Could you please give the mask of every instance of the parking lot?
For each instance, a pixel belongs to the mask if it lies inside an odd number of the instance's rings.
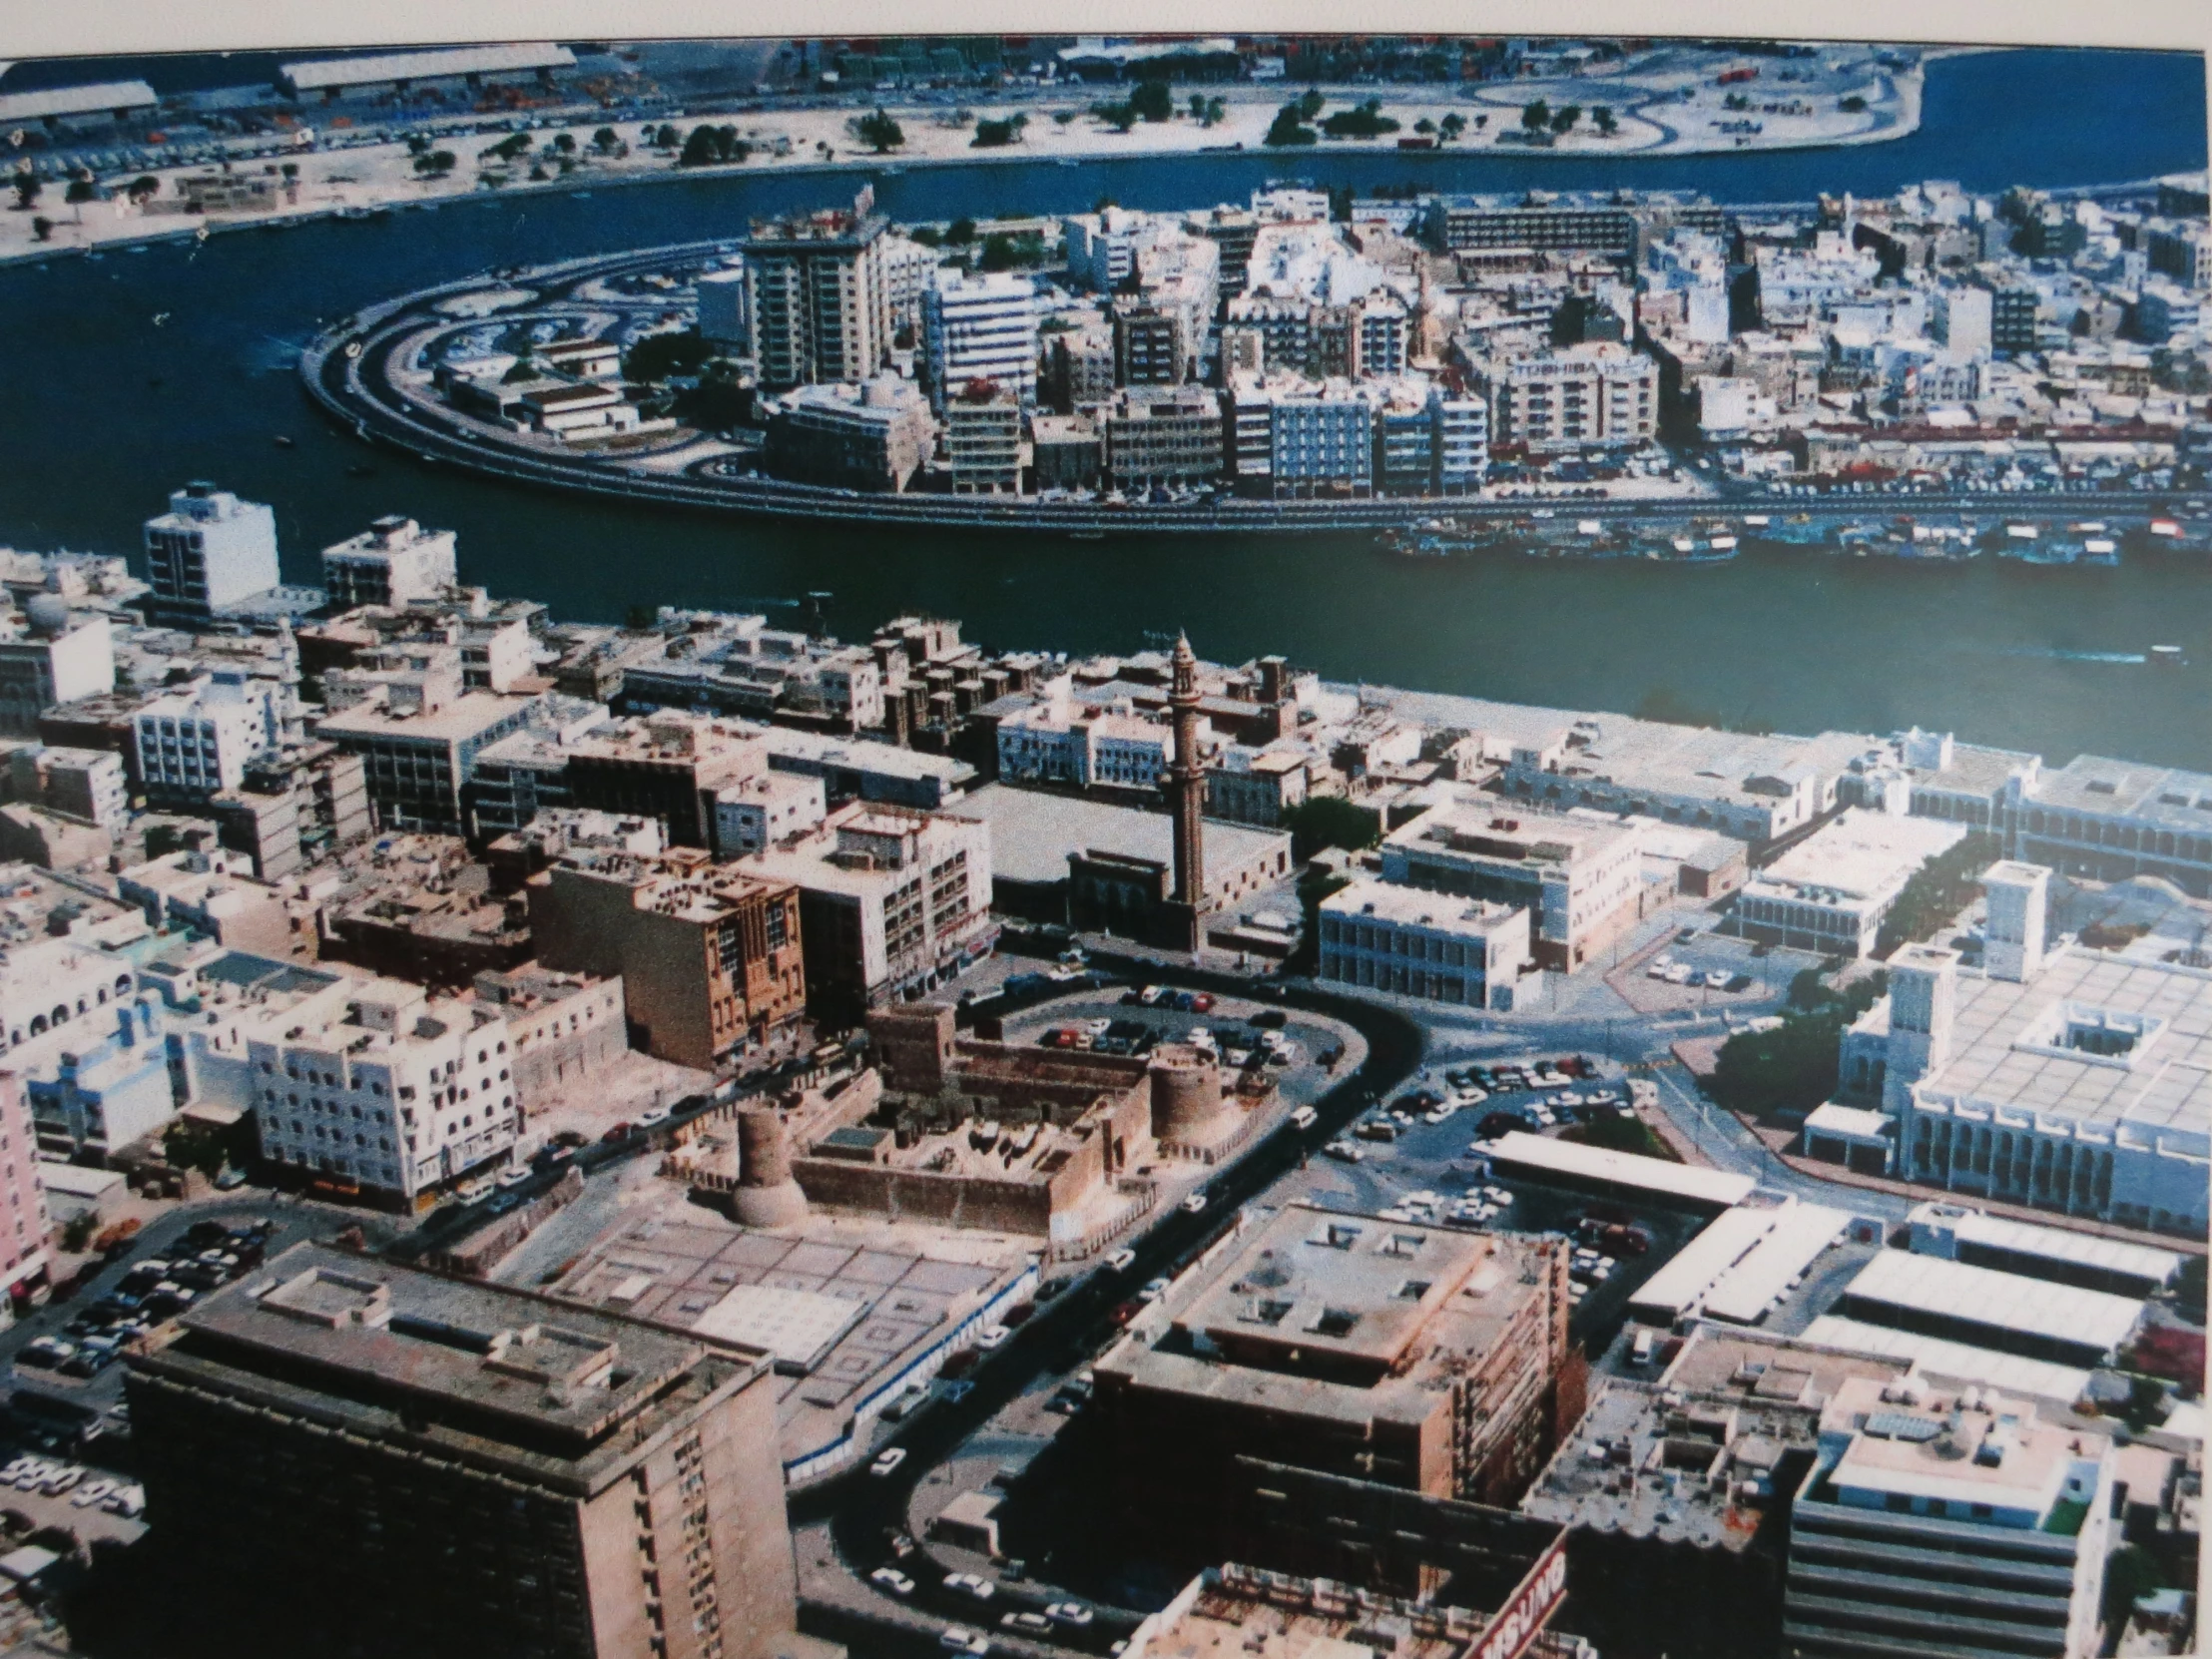
[[[1694,1010],[1741,1012],[1755,1016],[1778,1005],[1798,972],[1822,966],[1824,957],[1805,951],[1765,945],[1705,928],[1680,932],[1650,953],[1609,974],[1608,982],[1638,1013],[1663,1014]]]

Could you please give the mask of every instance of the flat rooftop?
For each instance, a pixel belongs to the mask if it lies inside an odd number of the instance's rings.
[[[1869,900],[1895,890],[1919,865],[1964,838],[1966,827],[1938,820],[1901,817],[1851,808],[1762,870],[1744,889],[1754,894],[1780,891],[1803,901]]]
[[[452,1439],[541,1477],[553,1472],[585,1477],[626,1457],[682,1405],[763,1369],[765,1357],[494,1284],[450,1279],[316,1243],[302,1243],[181,1316],[171,1342],[132,1362],[143,1370],[236,1395],[280,1395],[281,1406],[383,1438],[409,1433],[429,1439]],[[410,1428],[427,1413],[433,1427]]]
[[[1245,1354],[1273,1350],[1322,1354],[1372,1367],[1378,1376],[1399,1362],[1437,1313],[1496,1252],[1483,1235],[1346,1216],[1297,1203],[1279,1212],[1178,1318],[1177,1324]]]
[[[1428,1420],[1445,1397],[1436,1385],[1467,1362],[1491,1355],[1533,1302],[1548,1303],[1557,1242],[1514,1235],[1472,1234],[1293,1203],[1277,1214],[1236,1255],[1214,1266],[1163,1335],[1131,1337],[1098,1364],[1140,1389],[1193,1396],[1368,1429],[1377,1420],[1415,1424]],[[1203,1356],[1194,1345],[1200,1335],[1220,1351]]]
[[[1964,973],[1957,978],[1950,1058],[1915,1086],[1918,1094],[2110,1126],[2142,1145],[2156,1132],[2190,1134],[2200,1156],[2212,1127],[2212,971],[2115,955],[2075,945],[2051,954],[2030,982],[2020,983]],[[2065,1046],[2069,1023],[2085,1013],[2107,1024],[2134,1022],[2141,1030],[2131,1049],[2120,1055],[2090,1053]]]
[[[1451,798],[1391,832],[1384,840],[1384,847],[1430,854],[1441,852],[1516,863],[1570,864],[1598,856],[1638,833],[1632,827],[1605,818],[1534,812],[1503,798],[1456,791]]]
[[[1422,889],[1374,880],[1362,880],[1330,896],[1321,904],[1322,913],[1350,917],[1370,917],[1389,923],[1424,927],[1481,939],[1507,923],[1518,913],[1514,906],[1482,901],[1469,901]]]
[[[1931,1201],[1914,1209],[1908,1220],[1950,1232],[1960,1244],[1980,1244],[2004,1251],[2072,1265],[2115,1272],[2158,1283],[2171,1281],[2188,1259],[2179,1253],[2064,1229],[2040,1225]]]
[[[1904,1316],[1952,1321],[2054,1341],[2078,1348],[2116,1349],[2131,1337],[2144,1312],[2141,1301],[1889,1248],[1878,1254],[1847,1288],[1845,1296],[1850,1302],[1876,1305]]]
[[[1092,851],[1169,863],[1172,859],[1173,821],[1169,815],[992,784],[975,791],[960,804],[964,816],[981,818],[992,828],[993,877],[1040,886],[1069,878],[1068,854]],[[1268,858],[1287,846],[1287,832],[1258,830],[1209,819],[1204,825],[1208,874],[1239,869]]]
[[[470,739],[524,710],[533,699],[471,690],[435,711],[426,713],[393,713],[378,705],[366,703],[322,717],[315,727],[317,736],[395,737],[422,742],[449,742]]]
[[[1827,1476],[1836,1487],[1940,1500],[1955,1499],[2044,1516],[2052,1510],[2075,1458],[2098,1455],[2078,1433],[2041,1422],[2027,1402],[1994,1397],[1982,1408],[1968,1409],[1958,1394],[1931,1392],[1918,1401],[1898,1400],[1897,1391],[1870,1378],[1846,1381],[1822,1414],[1825,1434],[1851,1432],[1850,1442]]]
[[[2022,811],[2038,808],[2108,817],[2125,817],[2176,831],[2202,833],[2212,830],[2212,776],[2095,756],[2078,756],[2061,769],[2042,773],[2028,792]]]
[[[2069,1408],[2086,1394],[2091,1373],[2084,1370],[1832,1315],[1823,1315],[1811,1322],[1804,1335],[1807,1342],[1895,1358],[1929,1374],[1959,1382],[1991,1386]]]
[[[1633,1190],[1719,1209],[1742,1203],[1758,1187],[1755,1178],[1660,1159],[1556,1140],[1522,1131],[1512,1131],[1488,1145],[1488,1154],[1495,1165],[1517,1169],[1538,1180],[1564,1178]]]

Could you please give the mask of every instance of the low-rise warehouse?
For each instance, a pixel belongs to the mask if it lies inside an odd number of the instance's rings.
[[[1653,1199],[1716,1215],[1744,1201],[1758,1186],[1752,1177],[1673,1163],[1666,1160],[1556,1140],[1514,1130],[1482,1148],[1497,1171],[1542,1183],[1634,1198]]]
[[[1989,1215],[1980,1211],[1933,1202],[1919,1206],[1908,1217],[1912,1252],[2125,1297],[2146,1298],[2173,1283],[2186,1259],[2178,1253]]]
[[[2063,1365],[2093,1367],[2106,1364],[2133,1335],[2144,1311],[2141,1302],[1932,1257],[1891,1250],[1879,1254],[1846,1290],[1833,1312],[1847,1318]]]

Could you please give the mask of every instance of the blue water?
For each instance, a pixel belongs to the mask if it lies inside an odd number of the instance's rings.
[[[1933,570],[1770,549],[1697,571],[1610,562],[1392,559],[1362,536],[1096,542],[781,526],[555,497],[373,452],[316,417],[293,382],[292,353],[318,322],[396,292],[493,266],[737,233],[749,217],[848,197],[854,176],[744,176],[481,200],[369,222],[330,222],[0,272],[0,543],[125,550],[177,482],[206,476],[276,506],[288,577],[313,580],[318,549],[393,510],[459,530],[464,579],[546,600],[561,616],[616,619],[636,604],[745,605],[831,589],[830,625],[849,637],[906,608],[957,616],[989,644],[1075,650],[1133,648],[1176,626],[1221,659],[1277,650],[1333,676],[1578,707],[1628,709],[1662,689],[1734,720],[1800,731],[1930,725],[2063,759],[2085,749],[2212,769],[2212,609],[2203,558],[2134,556],[2121,569],[2025,568],[1990,559]],[[2034,50],[1943,60],[1930,66],[1925,126],[1912,138],[1855,149],[1612,163],[1322,149],[1304,154],[910,169],[876,178],[879,204],[901,219],[1086,208],[1104,194],[1131,206],[1176,207],[1236,198],[1274,177],[1456,190],[1624,185],[1702,189],[1727,202],[1802,199],[1824,190],[1879,194],[1933,176],[1984,191],[2129,180],[2205,166],[2203,60],[2193,55]],[[2169,671],[2129,661],[2157,643],[2183,644],[2193,666]]]

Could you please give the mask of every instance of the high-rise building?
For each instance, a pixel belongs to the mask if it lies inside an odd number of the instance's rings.
[[[751,309],[752,343],[761,385],[773,389],[827,382],[858,383],[871,377],[884,361],[893,333],[889,296],[878,253],[886,221],[856,209],[755,224],[742,244]]]
[[[939,412],[977,380],[1005,389],[1025,406],[1035,399],[1038,340],[1034,281],[1011,273],[965,275],[942,269],[920,295],[930,394]]]
[[[248,502],[207,482],[192,482],[170,496],[170,511],[145,522],[144,534],[152,603],[161,612],[203,617],[276,588],[280,580],[274,511],[266,504]]]
[[[1658,374],[1656,361],[1616,343],[1595,343],[1483,364],[1477,382],[1489,398],[1492,441],[1540,450],[1563,450],[1591,446],[1634,446],[1650,441],[1656,429]]]
[[[218,793],[239,789],[249,763],[281,742],[280,692],[272,683],[236,670],[223,670],[157,697],[140,708],[134,722],[140,782],[150,799],[166,806],[199,805]]]
[[[1014,389],[984,378],[956,389],[943,410],[945,450],[952,489],[957,494],[1012,494],[1020,491],[1024,458],[1022,405]]]
[[[224,1584],[194,1615],[243,1651],[357,1651],[528,1659],[768,1659],[796,1618],[795,1564],[785,1516],[771,1363],[765,1354],[488,1283],[450,1279],[319,1244],[302,1244],[199,1304],[132,1360],[128,1386],[150,1519],[176,1583]]]

